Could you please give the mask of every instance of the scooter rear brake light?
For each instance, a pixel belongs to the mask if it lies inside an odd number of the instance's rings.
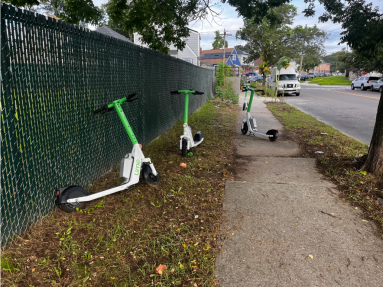
[[[59,189],[56,189],[56,196],[59,196]]]
[[[369,83],[369,80],[367,80],[367,83]]]
[[[277,133],[279,133],[279,130],[276,130]]]
[[[142,146],[143,145],[139,144],[139,147],[142,148]]]

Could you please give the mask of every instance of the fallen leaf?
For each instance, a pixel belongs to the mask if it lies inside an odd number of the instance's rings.
[[[35,268],[34,269],[33,267],[32,272],[35,272]]]
[[[312,259],[313,259],[313,255],[309,254],[311,255],[307,255]]]
[[[183,244],[183,247],[186,248],[186,244]]]
[[[162,275],[165,269],[167,269],[167,266],[165,265],[160,264],[156,269],[156,272],[161,275]]]
[[[229,172],[224,172],[225,175],[229,174]]]
[[[356,192],[360,193],[361,191],[360,190],[356,190]]]
[[[184,265],[180,264],[180,268],[183,269],[184,267]]]
[[[369,222],[366,220],[361,220],[364,222]]]
[[[111,277],[112,280],[116,279],[114,278],[116,277]]]
[[[265,163],[268,163],[266,160]]]

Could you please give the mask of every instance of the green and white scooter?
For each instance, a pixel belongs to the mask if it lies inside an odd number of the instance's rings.
[[[136,93],[134,93],[125,98],[114,101],[112,103],[94,111],[94,114],[103,114],[111,111],[115,109],[121,120],[133,145],[132,152],[127,154],[121,161],[120,168],[120,176],[123,180],[123,183],[119,186],[99,192],[91,194],[83,188],[75,185],[59,188],[56,189],[56,203],[63,211],[70,213],[76,210],[77,208],[82,209],[85,207],[85,202],[91,201],[103,197],[126,189],[138,183],[141,173],[146,182],[151,186],[157,186],[159,183],[159,175],[150,159],[145,157],[130,125],[121,107],[121,103],[137,100]]]
[[[246,89],[244,102],[243,105],[243,111],[245,111],[248,107],[247,97],[247,93],[249,89],[250,86],[251,88],[251,84],[243,84],[243,85]]]
[[[250,112],[254,95],[256,90],[257,91],[261,89],[252,88],[250,87],[248,88],[251,92],[250,98],[246,114],[246,119],[244,119],[242,125],[241,130],[242,134],[246,135],[249,130],[249,135],[256,135],[256,134],[269,138],[270,141],[276,141],[279,135],[278,130],[272,129],[268,130],[266,133],[259,131],[258,131],[256,122],[255,118],[251,116]]]
[[[201,144],[204,139],[202,136],[201,132],[199,131],[195,134],[193,139],[192,132],[192,131],[188,123],[188,112],[189,98],[189,94],[199,95],[203,95],[205,93],[192,90],[181,90],[177,91],[171,91],[170,94],[174,95],[183,94],[185,95],[184,118],[183,131],[183,135],[179,137],[181,138],[180,143],[180,148],[182,151],[182,156],[186,156],[189,150]]]

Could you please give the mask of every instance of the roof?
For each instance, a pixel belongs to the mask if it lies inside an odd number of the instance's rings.
[[[202,63],[217,64],[222,63],[222,58],[218,58],[216,59],[201,59],[200,62]],[[225,63],[227,62],[228,58],[225,58]]]
[[[218,58],[222,59],[223,57],[223,52],[219,52],[221,53],[211,53],[203,54],[205,55],[201,56],[201,60],[204,59],[220,59]],[[230,57],[231,53],[232,52],[226,52],[225,50],[225,58],[226,58]]]
[[[108,27],[104,25],[105,26],[98,27],[95,31],[108,36],[112,37],[128,42],[133,43],[133,42],[129,40],[129,39],[122,35],[116,32]]]
[[[223,49],[213,49],[211,50],[205,50],[201,52],[201,57],[202,57],[206,54],[219,53],[223,53]],[[234,49],[235,48],[226,48],[225,51],[225,53],[228,52],[232,53]],[[222,57],[222,54],[221,55]]]

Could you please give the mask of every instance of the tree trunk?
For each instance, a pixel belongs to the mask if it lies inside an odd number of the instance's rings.
[[[367,159],[362,169],[370,173],[374,173],[383,174],[383,90],[381,96],[378,107],[375,125],[372,138],[370,144]]]

